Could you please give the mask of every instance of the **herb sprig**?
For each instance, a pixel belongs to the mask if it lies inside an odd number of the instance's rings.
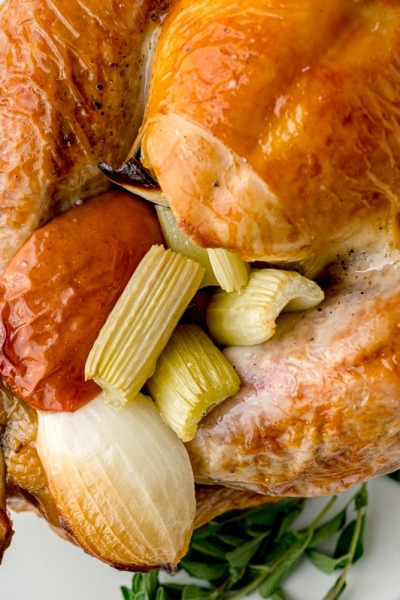
[[[323,600],[338,600],[346,586],[346,580],[350,566],[363,555],[363,539],[366,509],[368,500],[366,484],[363,484],[342,510],[321,525],[337,498],[332,498],[308,526],[298,530],[292,528],[293,523],[304,508],[305,499],[291,499],[249,510],[230,512],[210,522],[202,528],[194,532],[188,553],[179,565],[190,577],[205,580],[204,586],[194,582],[185,585],[160,582],[158,571],[133,576],[131,589],[124,586],[121,590],[124,600],[234,600],[257,589],[262,598],[273,600],[286,600],[281,586],[304,554],[323,572],[330,574],[339,569],[341,573]],[[335,535],[337,539],[333,555],[322,551],[321,546]],[[347,512],[352,504],[356,512],[355,518],[347,523]]]

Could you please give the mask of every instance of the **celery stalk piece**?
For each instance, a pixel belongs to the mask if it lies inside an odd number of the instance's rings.
[[[324,299],[324,293],[316,283],[295,272],[272,269],[251,270],[248,284],[239,292],[227,293],[219,289],[215,292],[209,302],[206,315],[207,324],[211,337],[217,342],[224,345],[235,345],[250,346],[264,342],[274,334],[276,327],[275,321],[281,311],[300,310],[309,309],[319,304]]]
[[[153,374],[157,360],[179,320],[200,285],[204,270],[197,262],[193,261],[160,246],[153,246],[140,263],[101,331],[87,359],[85,371],[86,379],[93,379],[102,387],[106,401],[119,409],[136,396],[148,378]]]
[[[173,212],[168,208],[161,206],[156,206],[156,211],[164,237],[169,248],[175,252],[177,252],[200,263],[205,269],[204,277],[201,283],[200,288],[208,286],[218,286],[219,284],[214,274],[210,261],[207,250],[198,246],[191,241],[179,228]]]
[[[194,438],[199,420],[215,406],[238,391],[241,382],[232,365],[201,328],[196,325],[179,325],[175,330],[159,358],[154,375],[147,381],[146,386],[148,392],[155,402],[164,419],[167,423],[184,442]]]
[[[238,291],[245,285],[247,285],[250,268],[250,264],[245,262],[238,256],[230,251],[218,248],[214,248],[212,249],[208,249],[208,255],[216,278],[221,288],[227,292]]]

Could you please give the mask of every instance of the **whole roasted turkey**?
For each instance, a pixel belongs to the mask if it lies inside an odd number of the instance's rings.
[[[318,308],[301,314],[280,316],[276,336],[261,346],[228,348],[224,351],[241,378],[241,389],[201,421],[195,440],[186,444],[197,483],[207,486],[198,488],[198,524],[223,510],[263,501],[269,497],[322,495],[343,490],[355,483],[400,468],[400,302],[400,255],[398,249],[398,205],[400,182],[400,8],[395,0],[286,0],[245,0],[240,3],[223,0],[175,0],[163,22],[154,61],[151,86],[144,119],[135,147],[141,139],[141,162],[158,181],[183,231],[201,246],[229,248],[247,260],[297,269],[321,282],[326,298]],[[2,394],[1,437],[6,466],[8,495],[23,497],[35,504],[53,525],[60,525],[35,448],[36,414],[6,388]],[[31,204],[9,228],[19,236],[51,216]],[[43,195],[53,174],[47,162],[38,177],[32,169],[24,172],[26,186],[35,184]],[[25,191],[13,188],[8,175],[0,185],[6,201],[0,203],[6,221],[11,197],[24,198]],[[103,153],[103,137],[93,144],[95,156],[117,168],[121,159]],[[53,187],[62,201],[72,198],[56,180]],[[45,150],[55,131],[39,129]],[[13,14],[17,1],[11,0],[3,10],[3,19]],[[68,174],[74,173],[76,162],[66,163],[58,156]],[[11,256],[16,248],[4,240],[4,255]],[[13,112],[11,103],[0,95],[0,105]],[[48,89],[43,97],[51,110],[53,98]],[[0,148],[12,143],[2,130]],[[27,127],[36,121],[35,110]],[[88,136],[87,122],[80,127]],[[21,37],[26,49],[31,42]]]

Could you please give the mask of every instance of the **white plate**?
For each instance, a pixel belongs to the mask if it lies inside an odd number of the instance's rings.
[[[6,553],[0,571],[0,600],[82,600],[123,600],[119,589],[121,585],[130,585],[131,574],[117,571],[84,554],[80,549],[60,539],[49,529],[44,521],[33,514],[13,514],[15,533],[12,544]],[[384,477],[369,484],[369,499],[366,535],[366,552],[362,559],[351,568],[347,589],[340,600],[400,600],[400,485]],[[284,586],[288,600],[321,600],[338,575],[328,576],[317,569],[305,558]],[[309,502],[298,526],[311,521],[311,515],[320,510],[326,499],[318,499]],[[337,508],[347,498],[348,494],[339,499]]]

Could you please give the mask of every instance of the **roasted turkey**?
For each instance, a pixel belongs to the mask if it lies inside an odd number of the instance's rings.
[[[314,274],[345,248],[351,249],[363,228],[391,225],[389,239],[396,239],[399,184],[399,99],[400,14],[396,0],[335,0],[329,3],[322,0],[245,0],[239,3],[222,0],[179,0],[173,4],[163,28],[155,56],[151,91],[142,128],[142,161],[156,176],[181,228],[198,244],[208,247],[221,246],[232,250],[247,260],[283,261],[294,264],[303,259]]]
[[[145,17],[151,7],[145,0],[125,6],[105,3],[95,9],[114,15],[111,20],[71,4],[63,15],[43,0],[25,3],[9,0],[1,12],[3,65],[0,110],[0,188],[4,227],[2,251],[4,265],[38,225],[69,205],[108,186],[104,176],[94,168],[99,160],[116,168],[141,145],[140,163],[158,182],[182,229],[197,245],[230,249],[246,260],[298,270],[318,280],[325,292],[325,302],[311,311],[280,316],[275,337],[258,347],[229,347],[224,352],[241,378],[241,390],[203,418],[196,436],[187,446],[198,489],[198,526],[223,510],[261,503],[273,497],[325,495],[400,467],[400,345],[398,218],[400,146],[400,8],[396,0],[286,0],[245,0],[240,3],[224,0],[172,1],[158,40],[144,120],[130,153],[140,110],[140,71],[133,73],[125,87],[116,54],[121,44],[128,44],[134,62],[141,58]],[[36,414],[7,388],[2,394],[0,438],[4,453],[9,497],[24,496],[56,527],[61,525],[35,448]],[[119,73],[118,101],[111,95],[111,74]],[[5,515],[4,500],[0,489],[0,516]],[[85,35],[79,29],[86,18]],[[11,535],[6,522],[6,540]]]
[[[33,231],[53,216],[88,197],[106,190],[110,184],[96,166],[100,160],[119,161],[124,160],[142,119],[146,75],[145,66],[150,11],[157,3],[150,0],[139,0],[116,2],[109,0],[102,2],[73,0],[69,2],[38,0],[6,0],[0,8],[0,271],[4,268]]]

